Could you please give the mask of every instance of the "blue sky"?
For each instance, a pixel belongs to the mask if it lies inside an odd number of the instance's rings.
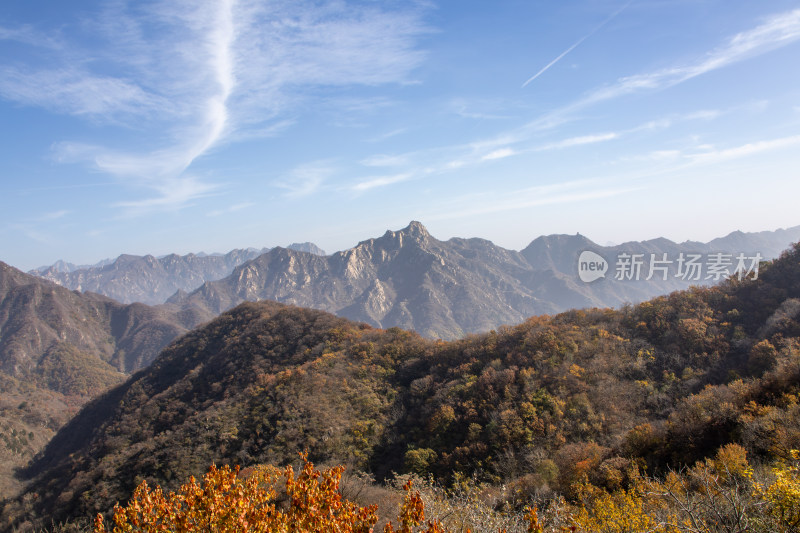
[[[312,241],[332,252],[419,219],[438,238],[478,236],[518,250],[540,234],[579,232],[600,243],[653,238],[708,240],[734,230],[755,231],[800,225],[800,8],[795,0],[743,0],[399,1],[117,0],[60,2],[30,0],[0,2],[0,259],[24,270],[63,259],[86,264],[122,254],[211,252]]]

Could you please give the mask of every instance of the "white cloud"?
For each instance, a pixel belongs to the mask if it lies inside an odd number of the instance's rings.
[[[53,244],[53,240],[51,236],[45,233],[29,224],[25,223],[19,224],[11,224],[10,227],[14,232],[25,236],[29,239],[48,246]]]
[[[589,144],[591,144],[613,140],[619,137],[619,134],[610,131],[609,133],[581,136],[569,138],[557,142],[544,145],[536,148],[536,151],[545,151],[549,150],[560,149]]]
[[[40,220],[45,221],[50,221],[60,219],[71,213],[67,210],[57,210],[59,211],[50,212],[46,213],[40,217]]]
[[[209,196],[218,189],[217,185],[204,182],[186,174],[168,178],[150,186],[157,194],[146,199],[117,202],[114,206],[123,209],[122,216],[137,216],[159,211],[181,209],[191,204],[193,200]]]
[[[517,152],[510,148],[502,148],[493,151],[483,156],[482,160],[492,160],[505,158],[513,155]]]
[[[352,186],[352,190],[360,192],[401,182],[406,181],[412,178],[412,174],[408,173],[398,174],[394,175],[369,178]]]
[[[272,183],[277,187],[284,189],[289,197],[299,197],[311,195],[319,190],[327,179],[335,173],[335,169],[328,161],[319,161],[298,166],[293,169],[285,176],[281,179]]]
[[[377,136],[365,140],[367,142],[375,143],[384,141],[401,134],[405,133],[407,130],[404,128],[400,128],[398,129],[392,130]]]
[[[651,160],[657,161],[674,160],[681,156],[681,152],[678,150],[658,150],[650,153],[647,157]]]
[[[84,115],[90,118],[107,121],[122,115],[151,115],[165,104],[158,96],[149,94],[139,86],[126,80],[107,76],[91,74],[76,67],[68,66],[55,70],[45,70],[25,69],[9,66],[0,67],[0,96],[23,104],[45,108],[53,111],[76,115]]]
[[[683,117],[687,120],[712,120],[722,115],[722,111],[716,110],[701,110],[687,114]]]
[[[693,62],[686,64],[619,79],[615,84],[592,93],[577,104],[582,106],[647,89],[656,89],[673,86],[706,73],[790,44],[800,38],[800,9],[773,16],[757,27],[734,36],[726,43]]]
[[[57,38],[37,39],[48,30],[0,27],[0,39],[11,39],[28,46],[37,53],[24,56],[30,64],[0,59],[0,98],[96,121],[125,126],[127,130],[141,132],[142,144],[151,146],[136,152],[106,146],[65,141],[56,145],[56,156],[63,161],[85,162],[131,186],[149,190],[151,197],[117,204],[143,213],[150,208],[178,208],[218,187],[214,184],[183,175],[192,163],[221,143],[257,135],[272,135],[292,122],[292,111],[314,87],[414,82],[408,76],[424,57],[416,47],[418,37],[427,31],[415,6],[394,10],[381,5],[351,4],[343,2],[228,0],[201,2],[194,0],[154,0],[143,2],[123,0],[105,3],[95,19],[59,28]],[[361,109],[389,105],[384,100],[369,99],[350,102]],[[310,179],[294,193],[304,194],[319,180]]]
[[[707,73],[788,45],[800,39],[800,9],[772,16],[756,27],[733,36],[720,46],[693,61],[667,68],[620,78],[610,85],[596,89],[572,103],[548,113],[527,124],[523,129],[538,131],[550,129],[569,121],[572,113],[604,101],[647,90],[656,90],[671,87]]]
[[[617,196],[642,189],[641,187],[623,186],[613,186],[594,180],[577,180],[570,182],[537,186],[518,190],[503,194],[496,194],[492,191],[488,191],[484,194],[467,196],[436,212],[424,216],[424,220],[433,220],[454,219],[493,213],[510,211],[546,205],[567,204]]]
[[[714,150],[711,146],[707,152],[688,155],[688,158],[697,163],[702,163],[719,162],[758,154],[764,152],[783,149],[794,146],[800,145],[800,135],[749,143],[736,147],[719,150]]]
[[[208,217],[216,217],[227,214],[243,210],[253,206],[258,205],[254,202],[244,202],[235,204],[223,209],[214,210],[208,213]]]
[[[406,164],[408,160],[407,156],[378,154],[373,156],[368,157],[360,161],[360,165],[371,167],[383,167],[398,166]]]
[[[629,0],[628,2],[619,8],[589,32],[575,42],[522,84],[522,89],[531,83],[543,74],[573,50],[583,43],[587,39],[593,35],[609,22],[617,16],[632,3],[633,0]]]

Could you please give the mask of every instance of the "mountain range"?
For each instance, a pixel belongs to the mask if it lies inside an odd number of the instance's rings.
[[[76,290],[97,292],[126,303],[138,301],[154,305],[166,302],[177,313],[180,309],[196,318],[195,326],[244,301],[273,300],[327,311],[379,327],[398,327],[414,330],[427,337],[449,339],[518,322],[532,315],[586,307],[616,307],[698,284],[709,284],[721,280],[699,271],[697,276],[681,276],[679,259],[694,253],[705,264],[716,254],[725,254],[733,271],[738,254],[746,254],[749,267],[755,259],[772,259],[800,237],[800,227],[753,233],[734,232],[706,243],[688,241],[681,244],[662,238],[604,247],[579,234],[539,236],[521,251],[508,250],[483,239],[452,238],[444,242],[433,237],[420,222],[411,222],[406,228],[361,242],[352,248],[329,255],[312,243],[294,244],[287,248],[233,250],[225,255],[122,256],[110,262],[66,272],[63,263],[30,272]],[[577,261],[583,251],[592,251],[606,261],[606,276],[588,283],[580,280]],[[640,257],[639,271],[620,274],[617,269],[621,257]],[[651,260],[660,261],[670,261],[663,271],[650,272]]]
[[[160,257],[128,255],[122,255],[114,260],[105,260],[91,266],[77,266],[61,260],[52,265],[29,271],[29,274],[36,275],[73,290],[100,293],[123,303],[139,302],[151,305],[161,304],[177,291],[192,291],[206,281],[219,279],[229,275],[236,266],[267,252],[269,248],[234,249],[226,254],[194,254],[182,255],[172,254]],[[288,248],[314,254],[325,255],[325,251],[311,242],[290,244]]]
[[[616,491],[642,476],[678,472],[723,450],[767,464],[800,447],[800,404],[800,244],[763,266],[758,279],[729,279],[716,286],[678,291],[618,310],[592,309],[530,318],[520,324],[450,342],[429,340],[398,328],[382,330],[316,310],[272,302],[243,303],[171,344],[150,366],[88,404],[54,438],[23,473],[30,483],[22,497],[4,502],[1,528],[40,527],[45,523],[109,512],[115,502],[125,502],[140,481],[174,490],[191,475],[197,477],[211,464],[288,464],[304,449],[312,462],[340,462],[384,480],[395,471],[461,483],[473,478],[498,495],[498,506],[557,498],[579,500],[586,483]],[[417,265],[453,261],[451,249],[468,249],[461,240],[451,240],[446,250],[414,224],[407,231],[391,232],[368,248],[391,264],[391,255],[413,254]],[[326,268],[325,257],[290,267],[298,275]],[[355,280],[360,274],[345,253],[339,266]],[[292,261],[293,254],[272,251],[273,260]],[[519,257],[500,257],[498,263],[514,263]],[[420,244],[408,248],[398,241],[410,239]],[[479,249],[480,242],[469,242],[469,251]]]
[[[433,237],[420,222],[412,222],[404,230],[386,232],[382,237],[364,241],[352,248],[325,257],[277,247],[235,268],[228,277],[207,282],[192,292],[173,295],[167,302],[191,310],[197,316],[214,316],[244,301],[272,300],[327,311],[381,328],[396,327],[413,330],[428,338],[451,339],[521,321],[530,316],[587,307],[616,307],[698,284],[712,284],[704,270],[698,279],[678,276],[678,259],[683,255],[695,254],[706,263],[716,253],[728,254],[732,271],[739,253],[751,258],[772,259],[800,237],[800,226],[773,232],[751,233],[736,232],[708,243],[691,242],[675,243],[663,238],[603,248],[582,235],[554,235],[538,237],[521,251],[507,250],[483,239],[452,238],[444,242]],[[578,258],[583,251],[592,251],[606,259],[609,271],[605,277],[586,284],[578,276]],[[639,279],[616,279],[615,266],[623,254],[643,256]],[[651,259],[662,260],[672,260],[665,273],[647,280]]]

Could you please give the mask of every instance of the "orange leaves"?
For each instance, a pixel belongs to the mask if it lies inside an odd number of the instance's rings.
[[[384,529],[384,533],[415,533],[414,527],[419,526],[425,520],[424,505],[420,493],[416,491],[412,492],[412,481],[410,480],[404,484],[403,488],[405,492],[404,500],[401,506],[398,518],[400,525],[399,529],[395,530],[391,523],[387,524]],[[416,529],[416,533],[446,533],[446,529],[436,520],[428,521],[426,529]]]
[[[303,453],[304,465],[299,475],[295,478],[293,468],[287,467],[285,471],[287,496],[290,503],[289,509],[280,514],[289,531],[312,531],[369,532],[377,521],[376,506],[360,507],[354,503],[342,498],[339,492],[339,484],[344,467],[339,466],[323,471],[316,471],[311,463],[307,461],[307,457]]]
[[[102,516],[98,514],[94,522],[94,533],[154,533],[158,532],[273,533],[332,532],[341,533],[372,533],[377,520],[377,506],[362,507],[340,496],[339,485],[344,466],[317,471],[304,453],[300,455],[305,463],[297,473],[290,465],[283,470],[270,466],[255,467],[240,475],[238,468],[212,466],[199,484],[193,477],[177,491],[165,495],[159,486],[152,490],[144,481],[135,491],[127,506],[115,505],[112,530],[108,530]],[[412,490],[412,482],[408,481],[403,487],[405,493],[397,521],[399,525],[396,530],[390,522],[385,526],[384,533],[445,533],[449,531],[437,520],[425,520],[425,508],[420,492]],[[530,510],[526,518],[530,525],[529,532],[542,532],[535,510]],[[277,486],[282,480],[286,498],[278,497]]]
[[[297,476],[290,466],[283,471],[271,466],[256,467],[248,476],[239,476],[238,468],[212,466],[200,485],[193,477],[176,492],[165,496],[159,486],[151,490],[145,481],[137,488],[127,506],[115,506],[112,533],[144,532],[153,533],[161,531],[238,533],[253,532],[259,533],[317,531],[334,531],[344,533],[368,533],[377,520],[375,507],[360,507],[342,498],[338,491],[342,467],[319,471],[302,455],[304,465]],[[285,478],[285,489],[289,504],[285,510],[277,507],[276,486],[281,478]],[[107,532],[102,516],[98,515],[95,521],[94,533]]]

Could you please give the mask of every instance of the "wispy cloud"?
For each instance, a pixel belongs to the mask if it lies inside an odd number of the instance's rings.
[[[157,195],[144,199],[118,202],[113,206],[124,210],[122,216],[138,216],[161,210],[171,210],[183,208],[190,205],[195,200],[209,196],[219,189],[218,185],[204,182],[192,176],[183,174],[166,179],[159,183],[151,185],[151,189],[155,191]]]
[[[63,219],[72,213],[68,210],[57,210],[43,213],[12,224],[8,227],[13,231],[23,235],[32,240],[42,244],[50,245],[54,244],[54,239],[49,232],[53,227],[53,221]]]
[[[682,152],[679,150],[672,149],[668,150],[655,150],[639,155],[621,157],[618,161],[627,162],[673,162],[682,157]]]
[[[59,28],[58,39],[37,40],[48,31],[28,27],[0,29],[0,40],[15,40],[34,51],[22,61],[0,60],[0,97],[57,112],[126,127],[126,132],[141,132],[140,151],[66,140],[55,147],[58,160],[84,162],[132,187],[143,190],[145,198],[116,204],[139,214],[151,209],[174,209],[217,188],[213,179],[183,175],[193,163],[220,144],[254,135],[271,135],[293,122],[292,110],[316,87],[413,82],[408,76],[424,57],[416,48],[418,36],[427,31],[417,7],[393,9],[382,6],[339,2],[228,0],[201,3],[194,0],[156,0],[140,2],[121,0],[104,4],[98,18]],[[383,100],[353,100],[350,105],[373,108],[388,105]]]
[[[582,106],[640,91],[658,89],[673,86],[704,74],[787,45],[800,39],[800,9],[773,16],[755,28],[735,35],[722,45],[693,62],[642,74],[621,78],[613,85],[597,90],[576,105]]]
[[[391,138],[395,137],[404,133],[407,131],[405,128],[398,128],[376,136],[366,139],[366,142],[375,143],[382,142]]]
[[[410,180],[414,175],[410,173],[404,173],[389,176],[385,176],[368,178],[352,186],[352,190],[358,192],[363,192],[372,189]]]
[[[528,123],[522,130],[542,131],[554,128],[572,120],[576,112],[599,103],[643,91],[652,91],[671,87],[708,73],[786,46],[800,39],[800,8],[769,17],[756,27],[733,36],[716,48],[692,61],[655,71],[642,73],[621,78],[606,86],[595,89],[576,101],[550,112]]]
[[[717,150],[713,149],[700,153],[687,155],[687,158],[696,163],[713,163],[750,156],[765,152],[783,149],[795,146],[800,146],[800,135],[753,142],[731,148]]]
[[[640,175],[640,177],[650,177],[667,172],[681,172],[696,166],[719,163],[795,147],[800,145],[800,135],[772,139],[755,141],[728,148],[718,148],[711,144],[703,143],[697,144],[697,139],[692,139],[692,144],[681,149],[673,149],[655,150],[639,155],[621,157],[618,162],[644,162],[653,163],[652,169],[653,173]]]
[[[360,165],[371,167],[387,167],[404,165],[408,163],[408,157],[401,155],[391,155],[379,154],[377,155],[371,156],[360,161]]]
[[[501,159],[512,156],[516,153],[512,148],[501,148],[491,152],[487,154],[482,157],[483,160],[490,160]]]
[[[318,161],[301,165],[293,169],[287,174],[280,179],[274,182],[273,185],[286,191],[286,195],[292,197],[300,197],[310,195],[318,191],[323,185],[326,180],[335,174],[336,168],[328,161]]]
[[[508,102],[501,99],[488,99],[484,98],[480,99],[472,98],[468,99],[463,97],[454,99],[447,104],[449,111],[463,118],[483,120],[498,120],[510,118],[512,115],[508,113]]]
[[[241,203],[235,204],[223,209],[214,210],[208,213],[208,217],[217,217],[223,215],[240,211],[257,205],[255,202],[243,202]]]
[[[567,148],[571,147],[598,143],[616,139],[619,137],[619,134],[614,132],[609,132],[607,133],[590,135],[573,137],[556,142],[547,144],[536,148],[536,151],[543,151]]]
[[[642,186],[614,186],[595,180],[575,180],[568,182],[535,186],[499,194],[491,191],[478,195],[473,195],[461,198],[435,213],[425,215],[425,220],[433,220],[454,219],[500,212],[510,211],[539,206],[575,203],[617,196],[640,190]]]
[[[53,244],[53,239],[51,236],[30,224],[26,223],[15,223],[10,225],[11,230],[15,232],[23,235],[29,239],[37,242],[41,244],[49,245]]]
[[[45,221],[50,221],[60,219],[71,213],[67,210],[59,210],[57,211],[50,212],[43,214],[40,218],[40,220]]]
[[[586,40],[592,36],[598,31],[615,18],[625,9],[631,4],[633,0],[629,0],[628,2],[614,12],[607,18],[588,33],[579,39],[537,72],[522,84],[521,88],[525,87],[531,83],[543,74]]]

